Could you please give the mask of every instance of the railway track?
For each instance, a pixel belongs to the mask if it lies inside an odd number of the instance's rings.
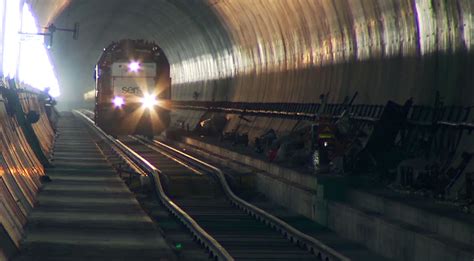
[[[231,190],[221,170],[209,164],[184,153],[159,141],[151,141],[138,137],[131,136],[116,140],[96,129],[136,172],[144,172],[151,178],[151,182],[163,206],[188,229],[193,238],[198,242],[209,252],[211,257],[218,260],[349,260],[349,259],[315,239],[295,229],[276,217],[237,197]],[[87,121],[92,122],[84,114],[75,112]]]

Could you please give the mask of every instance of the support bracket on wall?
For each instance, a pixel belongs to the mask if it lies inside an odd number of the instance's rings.
[[[33,33],[19,32],[19,34],[24,35],[36,35],[49,36],[49,41],[46,45],[48,49],[52,47],[53,43],[53,38],[54,34],[56,31],[69,32],[73,34],[73,40],[77,40],[79,36],[79,24],[77,21],[74,25],[74,28],[70,29],[71,28],[63,28],[57,27],[53,24],[48,25],[50,26],[44,28],[49,32],[41,33]]]

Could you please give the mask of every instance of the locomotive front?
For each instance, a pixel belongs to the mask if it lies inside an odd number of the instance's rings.
[[[96,67],[96,95],[95,118],[96,124],[106,132],[112,135],[140,135],[151,136],[159,134],[168,127],[170,120],[170,112],[165,106],[170,97],[171,80],[168,61],[162,51],[156,44],[139,40],[123,40],[109,46],[105,49]]]

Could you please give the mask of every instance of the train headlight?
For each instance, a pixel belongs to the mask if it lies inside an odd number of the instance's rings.
[[[151,109],[156,105],[158,104],[158,100],[157,102],[155,95],[145,94],[143,98],[141,100],[142,104],[144,108]]]
[[[132,72],[138,72],[140,68],[140,63],[136,61],[133,61],[129,63],[128,68],[129,66],[129,71]]]
[[[124,97],[117,96],[115,98],[114,96],[113,103],[115,107],[122,107],[125,103],[124,99],[122,98]]]

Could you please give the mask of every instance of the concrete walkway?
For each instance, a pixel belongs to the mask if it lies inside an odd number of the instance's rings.
[[[114,171],[102,155],[81,121],[69,114],[62,117],[59,126],[59,137],[55,145],[54,168],[47,170],[47,175],[51,176],[52,182],[46,183],[39,196],[39,203],[29,218],[26,237],[23,243],[21,252],[16,260],[175,260],[174,255],[152,221],[141,208],[134,196]]]

